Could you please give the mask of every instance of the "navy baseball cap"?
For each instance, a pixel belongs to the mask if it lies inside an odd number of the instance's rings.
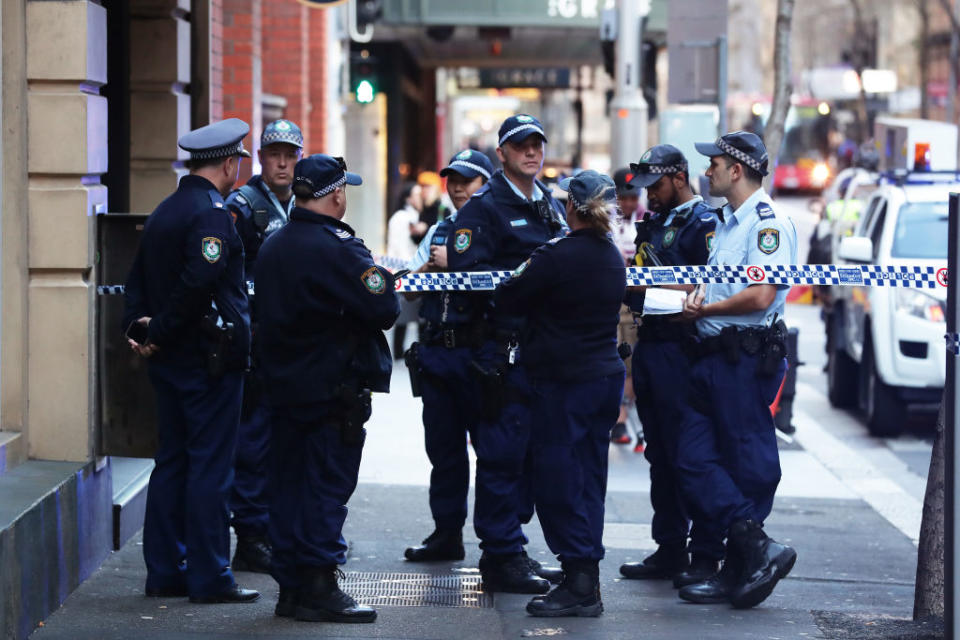
[[[270,123],[265,127],[261,136],[261,148],[276,143],[284,143],[292,145],[302,149],[304,145],[301,129],[294,123],[288,120],[283,119],[279,119]]]
[[[607,175],[591,170],[584,170],[574,176],[563,179],[556,185],[562,190],[568,192],[569,198],[577,208],[593,198],[600,194],[607,202],[614,202],[616,198],[616,187],[614,181]]]
[[[612,177],[616,188],[617,196],[630,195],[639,195],[638,190],[631,182],[636,174],[629,168],[622,168],[615,171]]]
[[[695,143],[696,150],[705,156],[712,157],[723,155],[728,155],[765,176],[768,172],[768,155],[765,147],[760,137],[751,132],[737,131],[722,136],[712,143]]]
[[[498,134],[498,146],[502,146],[505,142],[520,143],[531,135],[537,134],[547,143],[547,139],[542,124],[535,117],[525,114],[520,114],[506,118],[500,128]]]
[[[441,170],[439,174],[441,177],[445,177],[454,172],[458,173],[466,178],[471,179],[481,176],[486,180],[489,180],[494,170],[492,163],[486,155],[479,151],[471,149],[466,149],[454,155],[450,160],[448,166]]]
[[[203,160],[225,158],[236,155],[250,158],[250,153],[243,148],[242,140],[249,132],[249,127],[247,123],[237,118],[229,118],[193,130],[179,138],[178,145],[184,150],[190,152],[190,160]]]
[[[346,164],[343,158],[335,157],[324,154],[314,154],[302,159],[295,164],[294,175],[294,182],[307,185],[311,190],[314,198],[319,198],[346,184],[351,185],[362,185],[362,179],[358,174],[346,172]]]
[[[647,150],[637,163],[631,163],[630,167],[634,173],[631,184],[638,188],[646,188],[651,186],[655,183],[664,175],[682,172],[688,172],[688,164],[684,155],[677,147],[667,144],[660,144]]]

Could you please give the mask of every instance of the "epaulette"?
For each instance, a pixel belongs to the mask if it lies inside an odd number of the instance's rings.
[[[215,189],[210,189],[208,192],[211,202],[213,206],[220,209],[224,208],[224,204],[222,195]]]
[[[331,226],[324,226],[329,232],[342,241],[345,241],[353,238],[354,236],[344,229],[335,228]]]
[[[761,220],[765,220],[770,219],[775,217],[775,213],[769,203],[761,201],[756,206],[756,210]]]
[[[483,185],[475,192],[469,197],[473,198],[477,198],[481,197],[484,193],[488,192],[490,188],[489,185],[489,181]]]
[[[568,236],[558,236],[560,237],[555,237],[548,240],[546,244],[553,245],[557,244],[559,242],[567,237]]]

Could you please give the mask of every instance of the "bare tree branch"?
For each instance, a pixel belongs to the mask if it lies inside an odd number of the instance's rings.
[[[767,149],[771,170],[764,182],[765,188],[770,191],[773,173],[784,133],[784,124],[790,104],[792,92],[790,54],[791,31],[794,0],[778,0],[774,53],[775,71],[775,88],[770,117],[764,131],[765,145]]]

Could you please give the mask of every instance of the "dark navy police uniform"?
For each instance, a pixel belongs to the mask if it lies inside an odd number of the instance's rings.
[[[127,281],[124,329],[141,316],[149,316],[149,342],[159,347],[148,361],[149,376],[157,394],[159,445],[148,491],[143,540],[148,595],[188,595],[201,599],[216,597],[236,587],[229,565],[230,552],[228,497],[233,476],[233,453],[236,441],[243,377],[249,358],[249,320],[245,285],[243,248],[221,195],[210,181],[196,174],[182,177],[176,192],[164,200],[147,219],[138,253]],[[215,158],[244,153],[240,141],[249,129],[244,122],[233,119],[202,128],[182,137],[179,143],[196,157]]]
[[[261,248],[255,274],[260,336],[260,360],[266,384],[266,395],[273,415],[270,451],[270,539],[272,546],[271,572],[282,588],[278,615],[295,615],[280,612],[287,592],[304,607],[304,590],[312,588],[309,575],[329,581],[332,569],[346,561],[347,546],[341,532],[347,513],[346,504],[356,487],[365,433],[363,426],[370,414],[369,393],[388,391],[393,360],[382,332],[391,326],[400,312],[392,274],[375,264],[370,253],[346,222],[299,207],[292,211],[289,223],[270,237]],[[318,199],[350,178],[359,184],[359,177],[339,170],[340,180],[327,180],[329,156],[317,155],[299,161],[295,174],[312,176]],[[315,603],[307,608],[330,609]],[[375,616],[359,620],[342,620],[370,622]]]

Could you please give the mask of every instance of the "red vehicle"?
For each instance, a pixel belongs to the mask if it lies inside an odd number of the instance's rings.
[[[829,150],[828,136],[832,125],[829,114],[829,107],[826,103],[794,104],[788,113],[784,128],[785,132],[773,178],[774,190],[807,191],[818,192],[828,185],[833,174],[827,162]]]

